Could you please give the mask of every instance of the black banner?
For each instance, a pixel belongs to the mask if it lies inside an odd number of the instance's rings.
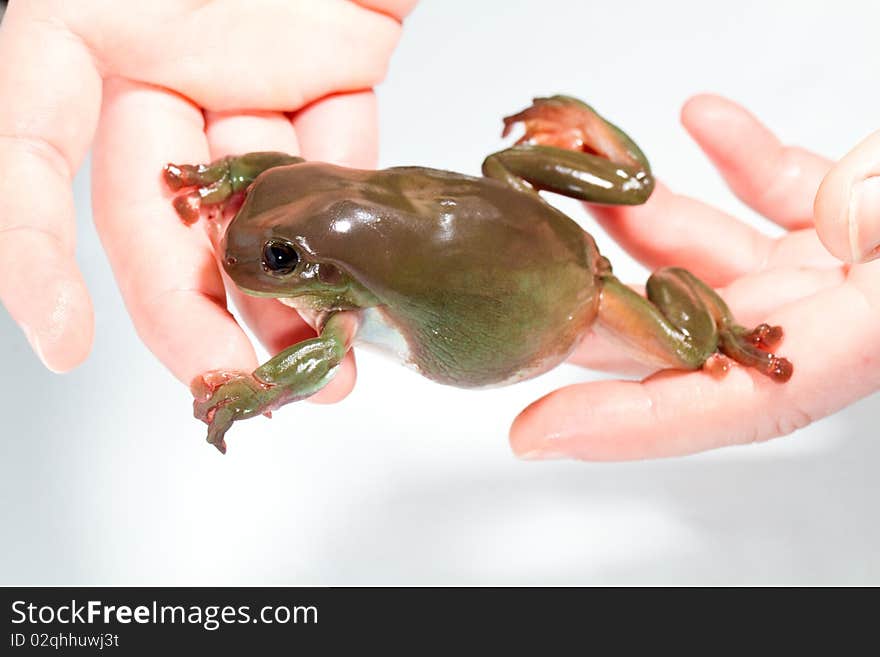
[[[717,643],[730,647],[739,641],[751,652],[757,636],[763,648],[771,647],[770,637],[784,638],[785,655],[789,653],[795,636],[816,638],[821,630],[853,640],[860,629],[872,634],[866,645],[876,645],[872,605],[860,608],[845,603],[851,598],[845,591],[824,592],[821,596],[800,589],[761,591],[706,589],[695,591],[661,589],[567,588],[141,588],[1,588],[5,632],[0,641],[0,654],[96,654],[174,656],[191,649],[208,655],[297,654],[390,654],[420,655],[426,653],[472,654],[482,645],[493,655],[514,647],[517,653],[593,652],[601,655],[679,649],[689,644],[701,646],[701,655]],[[834,631],[834,616],[846,610],[846,632]]]

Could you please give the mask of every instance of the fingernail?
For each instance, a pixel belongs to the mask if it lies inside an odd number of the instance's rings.
[[[541,448],[537,448],[518,455],[518,459],[535,461],[539,460],[556,460],[568,458],[569,457],[565,454],[556,450]]]
[[[851,252],[854,262],[867,262],[880,257],[880,176],[874,176],[854,184],[851,190],[850,195],[847,221],[849,230]]]

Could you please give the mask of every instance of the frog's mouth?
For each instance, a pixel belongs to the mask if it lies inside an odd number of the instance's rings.
[[[302,297],[297,298],[295,297],[276,297],[277,301],[286,306],[298,310],[303,310],[308,308],[307,304],[303,303]]]
[[[309,295],[306,291],[299,294],[292,294],[288,293],[281,297],[276,293],[271,292],[254,290],[237,285],[237,289],[249,296],[276,300],[285,306],[299,310],[302,309],[310,309],[318,305],[309,301]]]
[[[337,304],[331,303],[319,296],[305,292],[296,295],[290,294],[283,296],[267,292],[255,291],[240,287],[241,291],[251,296],[262,298],[271,298],[288,307],[296,310],[301,314],[322,311],[326,311],[329,306],[333,306],[338,304],[338,298],[334,296],[333,300]]]
[[[261,291],[246,288],[236,284],[236,287],[242,292],[248,295],[261,298],[271,298],[282,299],[276,294],[271,292]]]

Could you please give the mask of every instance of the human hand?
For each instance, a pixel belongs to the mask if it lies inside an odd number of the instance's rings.
[[[175,214],[160,174],[166,162],[205,162],[233,152],[276,150],[356,167],[375,167],[377,144],[376,102],[371,88],[382,79],[400,31],[400,21],[411,9],[415,0],[214,0],[157,0],[127,5],[123,12],[117,2],[90,0],[75,3],[49,0],[11,3],[0,29],[0,129],[0,298],[35,350],[50,370],[65,371],[77,366],[88,354],[94,332],[90,298],[74,258],[75,223],[71,179],[93,141],[93,206],[96,226],[138,333],[150,349],[179,379],[187,384],[204,371],[221,368],[251,371],[258,365],[253,347],[227,309],[223,281],[207,231],[200,225],[186,228]],[[272,300],[245,297],[230,289],[242,314],[261,341],[274,353],[311,332],[294,311]],[[354,383],[354,361],[349,355],[333,383],[321,393],[325,402],[343,397]]]
[[[823,247],[813,225],[813,202],[820,184],[833,163],[799,148],[785,146],[740,105],[714,95],[692,98],[683,109],[681,121],[741,200],[788,231],[776,240],[710,206],[672,192],[660,184],[645,206],[587,207],[605,229],[637,259],[652,269],[669,265],[683,266],[719,290],[739,320],[748,325],[764,322],[784,327],[786,334],[779,351],[794,363],[794,375],[787,384],[777,384],[750,370],[735,366],[720,379],[706,372],[661,371],[641,381],[601,381],[568,386],[547,395],[524,410],[511,427],[511,444],[516,454],[529,458],[575,458],[589,460],[620,460],[681,455],[729,445],[761,441],[792,432],[880,388],[880,343],[876,327],[880,324],[880,262],[851,266],[840,262]],[[632,362],[592,334],[581,345],[571,361],[590,367],[620,371],[632,370]],[[816,223],[840,234],[839,218],[825,214],[840,207],[819,196]],[[856,168],[845,158],[837,170],[852,174]],[[834,252],[845,254],[844,242]]]

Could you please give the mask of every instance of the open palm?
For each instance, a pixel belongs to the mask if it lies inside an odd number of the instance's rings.
[[[683,266],[719,289],[738,320],[748,325],[764,322],[785,327],[785,339],[777,351],[794,363],[794,375],[788,383],[778,384],[750,370],[736,367],[720,378],[704,371],[656,373],[641,381],[606,381],[572,385],[554,392],[532,404],[516,419],[510,434],[515,453],[530,458],[572,458],[608,460],[673,456],[785,435],[880,388],[880,262],[848,266],[830,255],[815,233],[813,206],[817,190],[833,163],[803,149],[783,146],[757,119],[736,104],[716,96],[700,96],[690,100],[682,112],[682,122],[742,201],[788,231],[776,240],[718,210],[659,185],[646,205],[630,207],[587,207],[605,229],[635,257],[651,269],[667,265]],[[598,337],[591,334],[573,357],[575,363],[614,371],[631,370],[633,364]]]

